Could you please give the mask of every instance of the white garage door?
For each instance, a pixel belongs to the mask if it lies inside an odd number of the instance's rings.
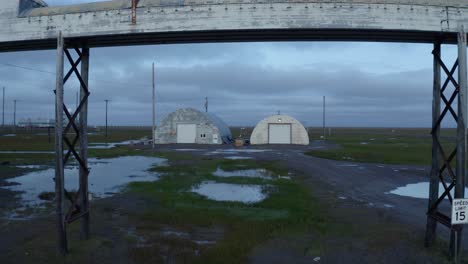
[[[291,142],[291,125],[289,124],[270,124],[269,127],[269,144],[290,144]]]
[[[177,124],[177,143],[195,143],[196,135],[196,124]]]

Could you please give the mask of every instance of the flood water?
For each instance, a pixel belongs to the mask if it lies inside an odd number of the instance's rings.
[[[244,160],[253,159],[252,157],[240,156],[227,156],[229,157],[225,157],[225,159],[234,160]]]
[[[244,185],[236,184],[218,183],[211,181],[204,181],[199,185],[191,189],[191,191],[201,195],[209,199],[217,201],[230,201],[248,203],[255,203],[264,200],[267,196],[263,191],[262,185]]]
[[[56,152],[52,151],[0,151],[0,154],[53,154]]]
[[[415,198],[428,199],[429,195],[429,182],[419,182],[421,183],[409,184],[405,185],[407,186],[399,187],[389,192],[389,193],[398,195],[403,196],[411,197]],[[439,187],[439,194],[441,194],[445,191],[442,184],[440,184]],[[467,193],[468,195],[468,188],[465,188],[465,193]],[[453,197],[454,191],[453,189],[451,192],[452,197]]]
[[[217,150],[206,153],[205,155],[212,155],[221,154],[232,155],[242,153],[261,153],[271,151],[270,149],[217,149]]]
[[[107,197],[120,190],[120,187],[130,182],[139,181],[150,181],[157,180],[159,175],[156,173],[147,171],[154,165],[164,165],[167,160],[159,158],[136,156],[128,156],[109,159],[89,159],[90,174],[89,175],[89,190],[94,197]],[[44,192],[54,192],[55,188],[55,184],[53,179],[56,171],[52,168],[44,170],[31,172],[21,176],[6,180],[10,182],[20,183],[17,185],[7,186],[3,188],[21,192],[21,199],[25,205],[38,205],[44,203],[37,196]],[[67,167],[65,170],[65,186],[68,191],[77,190],[78,188],[79,172],[77,166],[73,167]]]
[[[126,141],[119,142],[105,143],[90,143],[88,147],[88,148],[93,149],[110,149],[115,147],[119,145],[127,145],[134,144],[140,141],[136,140],[128,140]]]
[[[265,169],[248,169],[242,170],[226,171],[219,168],[217,168],[217,169],[213,174],[214,176],[221,177],[245,177],[262,178],[271,179],[273,174],[269,171]]]

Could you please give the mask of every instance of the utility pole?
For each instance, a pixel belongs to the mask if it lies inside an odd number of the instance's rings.
[[[326,139],[325,126],[326,125],[325,120],[325,101],[326,99],[324,95],[323,97],[323,137],[324,141]]]
[[[153,61],[152,68],[152,146],[153,150],[155,147],[155,125],[156,127],[155,120],[155,65]]]
[[[3,87],[3,94],[2,109],[2,128],[6,127],[5,126],[4,116],[5,108],[5,87]]]
[[[16,127],[16,107],[17,99],[12,100],[14,101],[14,113],[13,122],[13,126]]]
[[[105,136],[107,139],[108,135],[108,104],[109,100],[107,99],[105,100],[104,100],[106,104],[106,108],[105,121]]]
[[[208,97],[205,97],[205,111],[208,112]]]

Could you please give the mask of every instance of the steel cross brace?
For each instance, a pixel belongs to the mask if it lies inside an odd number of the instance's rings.
[[[435,238],[437,223],[441,223],[451,229],[450,254],[456,261],[460,256],[461,234],[462,227],[459,225],[451,225],[451,217],[448,212],[442,212],[442,203],[448,198],[449,210],[454,198],[464,198],[464,194],[466,171],[467,164],[466,160],[467,144],[466,124],[467,112],[467,88],[466,33],[462,27],[458,35],[458,57],[450,70],[442,60],[441,51],[441,43],[435,43],[433,52],[434,62],[434,70],[432,128],[431,132],[432,138],[432,166],[430,178],[429,201],[428,206],[427,217],[426,238],[425,240],[426,246],[430,246],[433,242]],[[446,117],[449,111],[457,125],[457,134],[454,148],[448,156],[441,141],[440,132],[442,122]],[[446,97],[447,88],[449,84],[453,85],[454,89],[449,98]],[[442,85],[441,78],[441,71],[447,76]],[[452,106],[457,99],[457,112]],[[442,194],[439,194],[439,185],[441,184],[443,188]],[[441,103],[445,104],[441,113]],[[455,188],[455,196],[451,193]]]
[[[57,223],[59,239],[58,248],[62,254],[66,254],[68,250],[67,242],[66,225],[82,218],[81,231],[81,237],[86,240],[89,236],[89,214],[88,181],[89,169],[87,166],[87,113],[89,92],[88,87],[89,55],[89,49],[82,43],[78,46],[69,49],[66,45],[61,33],[59,32],[57,50],[57,74],[55,95],[56,97],[56,115],[55,134],[56,166],[55,181],[56,189]],[[72,114],[68,109],[64,101],[64,85],[73,74],[80,82],[80,101],[76,109]],[[67,191],[64,187],[64,168],[69,162],[72,155],[79,165],[79,187],[75,195]],[[70,68],[64,76],[64,56],[70,64]],[[66,213],[64,209],[65,205],[65,197],[69,202],[69,207]],[[77,55],[77,59],[73,58],[71,51],[74,51]],[[68,124],[64,127],[64,118]],[[77,67],[81,65],[81,72]],[[79,116],[79,124],[76,123]],[[67,148],[64,153],[64,146]],[[79,143],[79,149],[76,148]],[[71,140],[69,136],[73,137]]]

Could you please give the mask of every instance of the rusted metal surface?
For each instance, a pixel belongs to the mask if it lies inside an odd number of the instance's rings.
[[[69,48],[64,42],[61,32],[59,35],[57,71],[56,110],[56,175],[55,179],[56,183],[56,190],[58,237],[59,235],[58,245],[60,253],[66,254],[68,250],[67,242],[66,225],[71,223],[82,218],[81,229],[81,237],[86,240],[89,236],[89,212],[88,181],[89,169],[87,166],[87,104],[89,95],[88,84],[89,58],[89,49],[81,44],[82,48]],[[63,99],[64,95],[64,85],[73,74],[80,82],[80,102],[74,112],[71,114]],[[64,178],[64,169],[72,155],[79,165],[79,186],[76,194],[72,194],[65,189]],[[70,68],[64,76],[64,54],[70,66]],[[65,198],[69,201],[70,205],[65,214]],[[64,128],[63,119],[64,113],[68,123]],[[76,59],[72,54],[73,50],[76,55]],[[77,125],[77,119],[79,115],[79,125]],[[81,63],[81,72],[78,70]],[[64,144],[66,147],[66,152],[64,152]],[[79,143],[79,149],[76,148]],[[72,139],[68,138],[72,135]]]
[[[137,4],[137,0],[132,0],[132,24],[134,24],[135,26],[136,22],[136,12]]]
[[[447,201],[451,207],[454,198],[464,198],[465,180],[467,163],[466,159],[467,143],[466,118],[467,120],[467,103],[466,99],[467,91],[467,81],[466,50],[467,46],[466,35],[462,25],[458,34],[458,57],[450,70],[443,61],[441,53],[440,43],[436,43],[433,53],[434,59],[433,115],[433,127],[431,132],[433,140],[432,153],[432,167],[430,179],[430,183],[427,226],[426,229],[426,246],[430,246],[433,242],[435,238],[437,223],[440,223],[449,228],[451,233],[450,246],[450,251],[453,258],[458,259],[461,252],[460,248],[462,240],[462,226],[451,225],[450,216],[440,210],[441,204]],[[454,148],[448,155],[441,141],[440,134],[440,130],[442,122],[447,116],[448,111],[457,124],[457,134]],[[449,85],[455,87],[448,100],[445,94]],[[441,70],[447,76],[442,86],[441,84]],[[457,111],[454,110],[452,105],[457,99]],[[439,182],[443,187],[443,192],[439,195]],[[442,113],[440,109],[441,102],[445,105]],[[454,196],[450,193],[455,189]],[[455,170],[452,168],[455,164]]]
[[[56,216],[58,251],[62,254],[66,254],[68,250],[64,212],[64,171],[63,148],[63,113],[64,91],[63,74],[64,58],[63,54],[64,46],[64,40],[60,31],[57,40],[57,60],[56,79],[55,102],[56,111],[55,118],[55,172]]]

